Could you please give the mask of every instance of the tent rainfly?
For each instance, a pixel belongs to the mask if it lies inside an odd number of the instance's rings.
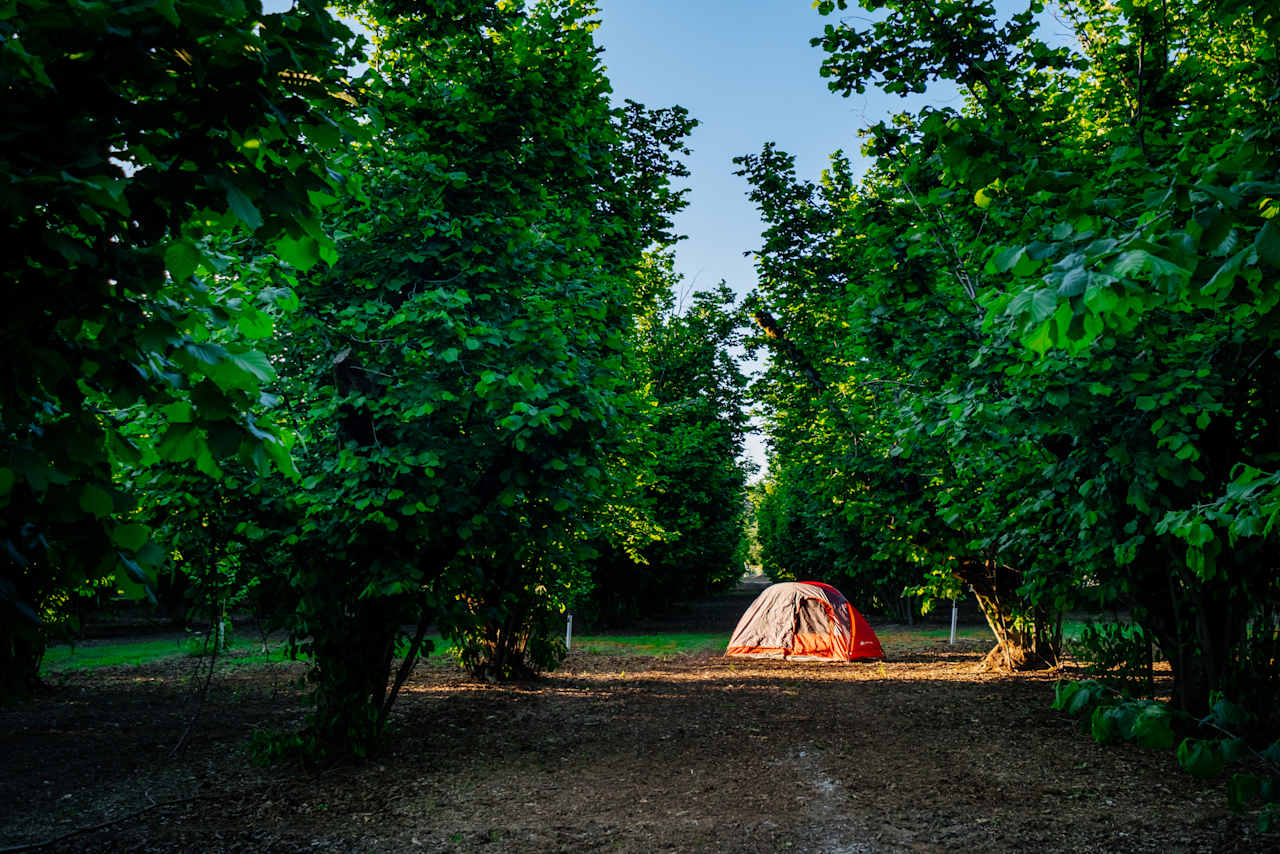
[[[731,637],[726,654],[732,656],[822,661],[846,661],[884,658],[879,640],[864,618],[835,587],[821,582],[784,582],[771,585],[761,593],[743,615]]]

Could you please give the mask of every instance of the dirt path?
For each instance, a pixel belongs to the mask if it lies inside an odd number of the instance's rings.
[[[303,671],[292,664],[223,673],[181,753],[170,755],[191,713],[182,662],[64,677],[53,695],[0,714],[0,847],[51,839],[82,827],[106,826],[58,840],[46,850],[168,852],[567,851],[883,852],[1032,851],[1147,852],[1280,850],[1280,837],[1258,837],[1249,818],[1228,814],[1221,785],[1206,785],[1178,771],[1172,755],[1127,747],[1100,748],[1049,707],[1051,676],[998,678],[973,671],[983,651],[976,643],[958,649],[879,626],[890,662],[829,666],[729,660],[718,656],[612,657],[575,652],[559,672],[533,685],[498,687],[469,681],[446,661],[423,664],[407,686],[383,753],[363,767],[318,772],[248,766],[246,744],[254,727],[287,728],[301,719],[294,679]]]

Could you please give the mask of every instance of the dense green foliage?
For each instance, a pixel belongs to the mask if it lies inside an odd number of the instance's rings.
[[[114,585],[138,584],[160,556],[114,478],[122,466],[157,460],[194,462],[208,477],[220,476],[220,460],[237,456],[259,471],[271,460],[288,470],[287,439],[253,415],[272,368],[253,342],[271,330],[258,302],[269,297],[218,274],[225,261],[216,248],[233,239],[280,247],[327,245],[314,201],[334,185],[325,159],[344,117],[337,72],[349,61],[350,34],[313,1],[286,13],[264,15],[258,2],[64,3],[17,0],[6,4],[0,23],[0,76],[6,96],[3,156],[4,288],[7,298],[0,344],[0,504],[4,512],[0,561],[0,697],[30,688],[44,642],[77,589],[114,577]],[[151,433],[126,432],[139,406],[158,415]]]
[[[809,539],[846,574],[881,580],[910,567],[909,583],[938,591],[960,577],[980,595],[1008,664],[1056,658],[1058,614],[1068,605],[1089,602],[1127,608],[1174,666],[1178,707],[1202,716],[1216,690],[1251,708],[1261,729],[1276,729],[1279,575],[1276,571],[1276,311],[1280,265],[1277,54],[1280,20],[1273,11],[1242,2],[1062,3],[1077,39],[1068,46],[1047,45],[1036,36],[1039,4],[1001,24],[989,2],[954,7],[941,19],[930,2],[867,2],[881,13],[867,28],[833,22],[818,41],[827,53],[821,71],[835,91],[920,92],[936,80],[952,81],[965,95],[963,106],[924,109],[869,128],[866,149],[875,164],[860,182],[839,156],[817,184],[797,180],[789,158],[771,148],[742,162],[770,228],[761,255],[761,298],[791,346],[779,350],[761,391],[770,409],[777,513],[761,530],[786,534],[764,545],[779,563],[790,541]]]
[[[635,365],[632,375],[650,407],[614,476],[621,480],[630,474],[632,485],[627,505],[641,511],[647,536],[624,538],[616,535],[632,528],[613,525],[614,536],[597,543],[599,555],[592,563],[592,591],[582,609],[592,622],[614,625],[729,586],[741,576],[745,558],[744,518],[746,472],[739,461],[747,425],[746,398],[747,380],[735,354],[740,351],[743,319],[727,286],[678,298],[680,283],[669,254],[650,256],[638,280],[639,312],[633,334]]]
[[[302,491],[290,494],[300,516],[288,559],[298,604],[291,626],[316,661],[316,732],[340,752],[359,750],[382,725],[396,686],[388,684],[398,626],[438,621],[475,674],[509,679],[555,663],[557,652],[549,631],[572,588],[586,584],[584,531],[607,489],[604,465],[636,413],[625,357],[632,301],[630,277],[647,245],[663,236],[668,212],[652,201],[667,175],[638,169],[624,146],[626,113],[612,112],[582,5],[547,2],[523,12],[513,4],[462,3],[410,8],[372,3],[358,10],[375,35],[371,90],[381,126],[352,159],[362,199],[341,199],[334,227],[340,235],[338,263],[309,276],[281,342],[288,407],[299,436]]]
[[[437,629],[468,669],[485,678],[527,677],[561,658],[564,611],[606,577],[599,548],[618,548],[657,580],[647,600],[720,585],[739,569],[743,377],[726,350],[738,341],[728,290],[695,296],[687,312],[674,312],[669,261],[686,138],[695,123],[682,108],[613,107],[592,34],[594,8],[580,1],[406,3],[373,1],[345,5],[372,37],[371,50],[312,2],[275,16],[252,4],[90,2],[75,15],[51,3],[20,2],[0,19],[5,79],[12,94],[5,148],[7,236],[15,247],[4,274],[16,297],[7,316],[0,483],[6,545],[0,591],[5,696],[30,688],[43,647],[79,590],[156,592],[173,615],[220,627],[229,608],[250,605],[290,631],[296,650],[310,657],[313,710],[309,730],[263,747],[274,756],[300,747],[313,756],[360,756],[374,744],[401,683]],[[350,85],[337,74],[360,58],[368,70]]]

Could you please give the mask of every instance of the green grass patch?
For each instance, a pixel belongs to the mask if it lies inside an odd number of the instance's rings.
[[[230,668],[238,668],[276,662],[290,661],[289,649],[287,644],[280,644],[274,647],[269,646],[267,651],[263,652],[259,641],[250,641],[243,645],[233,644],[232,648],[229,653],[225,652],[220,655],[219,662]],[[306,656],[299,654],[296,660],[308,660]]]
[[[203,645],[199,637],[194,635],[188,637],[151,640],[52,646],[46,651],[41,668],[43,672],[77,671],[106,667],[133,666],[170,658],[193,657],[203,653]],[[229,650],[219,654],[228,665],[237,667],[272,661],[288,660],[287,645],[280,644],[263,654],[261,642],[256,639],[232,640]]]
[[[201,653],[202,645],[197,635],[187,637],[140,641],[98,642],[74,646],[62,645],[51,647],[46,653],[41,670],[48,673],[89,670],[106,667],[134,666],[171,658],[192,657]],[[573,650],[589,654],[660,656],[724,651],[728,635],[723,633],[675,633],[669,634],[622,636],[581,636],[573,638]],[[287,644],[277,644],[266,653],[261,652],[261,643],[256,639],[237,639],[232,642],[230,650],[220,655],[220,666],[238,668],[289,660]],[[438,636],[433,637],[434,647],[431,658],[449,658],[451,647]],[[407,651],[408,643],[405,639],[400,646],[400,655]]]
[[[187,637],[85,644],[76,646],[56,645],[46,652],[42,667],[43,672],[78,671],[104,667],[133,666],[168,658],[187,657],[200,654],[203,649],[200,636],[194,634]],[[679,633],[636,635],[586,635],[573,637],[573,651],[586,654],[661,656],[688,654],[722,654],[728,641],[728,633]],[[220,656],[223,667],[238,668],[289,660],[287,644],[276,643],[264,654],[257,638],[234,638],[229,651]],[[899,644],[948,640],[950,632],[947,626],[917,626],[888,629],[879,633],[882,642]],[[991,632],[985,625],[967,625],[958,627],[957,638],[967,640],[990,640]],[[449,658],[451,651],[448,644],[435,634],[431,659]],[[1085,623],[1074,621],[1064,624],[1065,639],[1077,639]],[[400,653],[407,651],[408,640],[402,641]]]
[[[1065,621],[1063,627],[1063,637],[1065,641],[1069,641],[1078,640],[1086,623],[1082,621]]]
[[[883,639],[948,640],[950,636],[950,628],[930,628],[916,627],[904,628],[898,627],[877,632],[877,636]],[[967,625],[957,627],[957,639],[982,639],[991,637],[991,632],[988,627]]]
[[[169,638],[161,640],[138,641],[51,646],[46,652],[42,664],[42,670],[81,670],[102,667],[135,665],[170,657],[186,656],[185,641]]]
[[[928,627],[921,626],[909,627],[898,626],[892,629],[887,628],[877,633],[882,639],[948,640],[950,636],[950,626],[937,627],[932,625]],[[957,626],[957,639],[982,640],[994,640],[990,628],[984,624],[969,624]],[[1083,621],[1065,621],[1063,625],[1063,640],[1068,641],[1078,639],[1085,625]]]
[[[723,652],[728,642],[728,633],[671,633],[667,634],[622,636],[608,635],[573,637],[572,649],[589,654],[628,655],[651,655],[655,656],[712,652]]]

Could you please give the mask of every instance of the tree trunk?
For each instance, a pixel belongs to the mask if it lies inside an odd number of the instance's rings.
[[[49,626],[40,622],[37,612],[41,610],[42,598],[36,582],[37,573],[10,564],[0,563],[0,704],[28,697],[40,687],[39,670],[48,644]]]
[[[1006,672],[1052,668],[1059,664],[1061,651],[1061,618],[1041,608],[1034,608],[1017,596],[1016,591],[1020,584],[1020,572],[992,561],[965,561],[955,570],[955,576],[970,585],[997,643],[980,664],[982,669]]]
[[[491,623],[484,626],[483,654],[471,663],[468,670],[476,678],[501,682],[534,680],[538,675],[524,658],[529,639],[530,627],[526,624],[527,616],[520,610],[506,616],[501,623]]]
[[[339,760],[367,755],[377,738],[391,671],[391,664],[398,627],[380,600],[360,601],[343,620],[341,629],[316,634],[314,647],[315,667],[310,679],[317,683],[315,696],[316,706],[312,729],[324,756],[329,759]]]
[[[1209,713],[1211,694],[1224,690],[1232,700],[1250,705],[1253,698],[1240,695],[1248,686],[1237,684],[1231,677],[1236,659],[1246,652],[1250,603],[1233,601],[1229,585],[1210,585],[1173,565],[1147,571],[1147,582],[1140,585],[1138,620],[1149,628],[1169,662],[1173,673],[1173,705],[1196,719]]]
[[[27,698],[40,686],[39,669],[45,650],[45,638],[37,631],[24,631],[18,620],[25,619],[19,616],[9,625],[0,630],[0,703]]]

